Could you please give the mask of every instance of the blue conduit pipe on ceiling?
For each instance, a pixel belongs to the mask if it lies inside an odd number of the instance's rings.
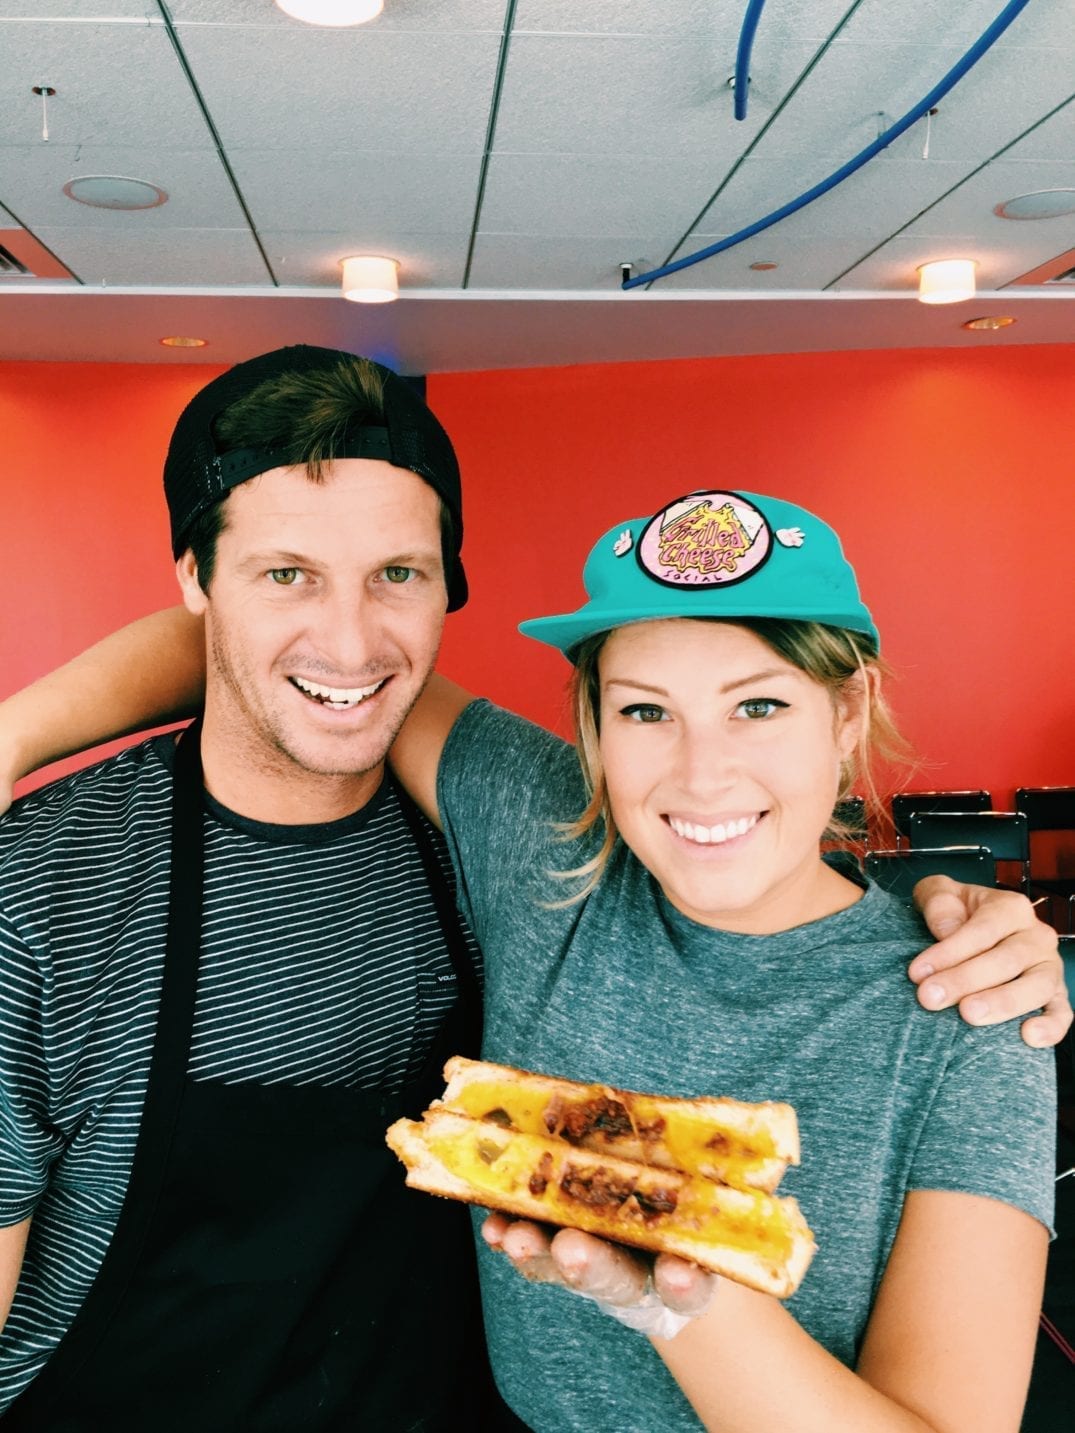
[[[766,0],[749,0],[742,24],[738,43],[734,76],[734,117],[738,122],[746,118],[748,101],[750,57],[759,20]]]
[[[701,250],[648,272],[624,280],[621,286],[626,291],[651,283],[731,248],[805,207],[841,183],[902,134],[945,96],[1001,36],[1027,5],[1030,0],[1012,0],[983,34],[925,97],[874,141],[827,178],[763,218]]]

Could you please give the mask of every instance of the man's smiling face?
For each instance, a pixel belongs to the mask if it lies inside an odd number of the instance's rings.
[[[228,497],[209,594],[202,593],[189,550],[178,562],[179,577],[188,609],[205,614],[207,647],[206,770],[214,794],[247,814],[256,815],[260,789],[275,808],[286,791],[310,796],[310,815],[267,819],[329,819],[318,796],[335,792],[342,807],[353,809],[376,790],[389,746],[431,672],[439,645],[447,603],[441,544],[439,498],[417,474],[374,459],[338,459],[327,469],[324,483],[311,482],[303,469],[275,468],[236,488]],[[241,804],[228,800],[233,777],[244,793]],[[215,782],[210,773],[211,752],[218,752]]]

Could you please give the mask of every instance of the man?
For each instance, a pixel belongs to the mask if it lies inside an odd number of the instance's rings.
[[[482,1404],[483,1352],[467,1222],[461,1209],[405,1194],[382,1132],[397,1112],[419,1112],[436,1092],[445,1055],[478,1044],[477,950],[455,915],[443,846],[383,770],[388,745],[433,668],[445,613],[466,601],[459,480],[453,449],[433,415],[406,382],[375,364],[330,351],[296,347],[237,366],[197,395],[178,421],[164,473],[183,600],[206,619],[208,686],[203,724],[178,744],[162,737],[19,803],[0,833],[0,1086],[3,1313],[22,1264],[0,1348],[0,1400],[6,1429],[139,1430],[423,1429],[496,1425]]]
[[[456,1209],[405,1191],[382,1142],[391,1119],[428,1103],[444,1053],[474,1044],[475,952],[446,892],[444,847],[384,773],[385,752],[433,665],[445,613],[466,600],[458,472],[447,435],[409,387],[381,367],[338,352],[297,347],[240,364],[198,394],[178,421],[164,473],[184,603],[206,621],[207,687],[204,721],[178,744],[161,737],[20,802],[0,828],[0,1313],[0,1407],[17,1430],[313,1430],[497,1427],[501,1416],[464,1401],[482,1388],[466,1226]],[[31,729],[45,744],[10,763],[21,770],[44,758],[49,744],[79,746],[97,705],[116,707],[112,667],[81,662],[77,705],[65,690]],[[928,955],[938,969],[997,940],[1026,918],[990,896],[970,924]],[[1013,951],[1016,964],[1040,966],[1010,1014],[1050,997],[1056,978],[1036,934]],[[943,974],[948,1002],[977,985],[969,966]],[[122,691],[134,724],[147,706],[135,669]],[[935,922],[959,904],[942,890],[930,911]]]

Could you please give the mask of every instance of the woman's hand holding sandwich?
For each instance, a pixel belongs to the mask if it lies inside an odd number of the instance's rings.
[[[596,1302],[606,1313],[640,1332],[655,1337],[670,1338],[710,1306],[719,1278],[686,1260],[664,1253],[652,1257],[576,1229],[554,1230],[544,1225],[495,1213],[486,1218],[481,1233],[487,1244],[503,1253],[521,1275],[533,1281],[557,1283]]]

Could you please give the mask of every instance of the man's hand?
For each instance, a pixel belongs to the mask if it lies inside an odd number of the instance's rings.
[[[482,1236],[490,1246],[502,1250],[519,1273],[532,1281],[557,1283],[597,1302],[605,1312],[643,1333],[670,1338],[689,1320],[706,1311],[717,1285],[717,1277],[676,1256],[661,1254],[654,1258],[574,1229],[561,1229],[554,1233],[545,1226],[493,1213],[483,1222]]]
[[[1022,1023],[1021,1034],[1027,1044],[1040,1047],[1056,1045],[1072,1025],[1072,1006],[1065,986],[1055,930],[1037,919],[1030,901],[1016,892],[959,884],[944,876],[931,876],[916,884],[914,897],[937,943],[917,955],[909,967],[909,976],[918,986],[918,999],[927,1009],[938,1010],[958,1003],[961,1016],[973,1025],[991,1025],[1042,1009],[1042,1013]]]

